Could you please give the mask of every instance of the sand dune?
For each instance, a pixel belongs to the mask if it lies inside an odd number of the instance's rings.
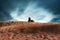
[[[50,23],[44,23],[30,22],[21,22],[17,21],[19,22],[0,22],[0,40],[60,40],[60,23],[55,22],[53,23],[54,22]]]

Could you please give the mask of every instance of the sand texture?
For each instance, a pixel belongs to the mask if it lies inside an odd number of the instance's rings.
[[[0,40],[60,40],[60,23],[55,22],[53,23],[44,23],[30,22],[0,22]]]

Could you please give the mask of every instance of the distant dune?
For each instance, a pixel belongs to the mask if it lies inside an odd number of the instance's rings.
[[[0,22],[0,40],[60,40],[60,23],[58,22],[44,23],[30,22],[24,22],[20,21],[22,22],[18,21],[16,22]]]

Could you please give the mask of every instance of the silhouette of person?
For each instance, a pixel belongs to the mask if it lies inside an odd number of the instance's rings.
[[[28,22],[32,21],[31,20],[30,16],[28,19]]]
[[[33,22],[35,21],[31,20],[30,16],[28,19],[28,22]]]

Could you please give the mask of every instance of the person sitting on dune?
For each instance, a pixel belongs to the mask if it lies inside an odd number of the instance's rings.
[[[31,20],[30,16],[28,19],[28,22],[34,22],[34,20]]]

